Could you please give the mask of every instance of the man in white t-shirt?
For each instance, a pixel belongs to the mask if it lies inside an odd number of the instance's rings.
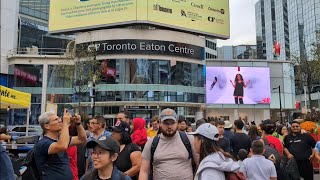
[[[247,179],[248,180],[277,180],[277,174],[276,169],[272,161],[266,159],[263,155],[265,151],[264,143],[258,140],[254,140],[256,141],[253,141],[252,146],[250,149],[251,153],[253,153],[253,156],[244,160],[241,167],[240,166],[240,171],[243,172]]]
[[[150,162],[152,160],[151,155],[151,149],[152,143],[154,138],[148,140],[144,148],[142,155],[142,163],[140,171],[139,180],[148,180],[150,171],[151,170],[154,180],[175,180],[179,179],[188,180],[193,180],[192,158],[189,158],[189,154],[180,136],[178,129],[178,125],[177,121],[178,117],[175,111],[171,109],[164,109],[159,116],[161,123],[160,122],[161,132],[159,142],[154,152],[152,170],[150,168],[151,167]],[[187,137],[190,143],[193,155],[194,160],[198,159],[195,153],[193,145],[193,137],[188,135]]]

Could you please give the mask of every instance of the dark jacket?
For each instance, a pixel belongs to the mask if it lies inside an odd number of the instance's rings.
[[[130,177],[125,175],[124,173],[120,171],[114,166],[113,169],[112,173],[111,180],[131,180],[131,178]],[[82,180],[97,180],[98,178],[98,170],[94,169],[91,172],[87,173],[79,179]],[[123,178],[120,177],[122,176]]]
[[[6,151],[3,147],[1,143],[0,144],[0,179],[7,180],[14,180],[15,178],[13,167],[9,156],[8,155]]]

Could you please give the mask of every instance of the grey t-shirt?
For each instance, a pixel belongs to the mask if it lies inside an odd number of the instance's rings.
[[[191,159],[188,160],[189,154],[182,141],[178,131],[173,137],[165,137],[161,133],[159,143],[157,147],[154,155],[153,168],[153,174],[154,180],[164,180],[162,179],[171,180],[183,179],[186,180],[193,180],[193,176],[192,165]],[[143,159],[147,160],[151,160],[151,147],[153,138],[149,139],[144,148],[142,155]],[[192,149],[194,157],[197,158],[193,146],[193,136],[188,136],[191,146],[192,144]]]
[[[271,177],[277,177],[277,175],[275,167],[272,161],[269,160],[264,157],[265,156],[259,155],[254,155],[250,158],[246,158],[242,163],[241,168],[240,166],[240,171],[244,173],[244,174],[247,178],[247,180],[258,180],[256,179],[263,180],[270,180]]]

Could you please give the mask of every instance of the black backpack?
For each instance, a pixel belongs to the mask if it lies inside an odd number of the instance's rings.
[[[275,145],[272,144],[273,147],[271,147],[267,139],[263,138],[262,138],[264,142],[265,148],[265,152],[264,154],[265,158],[271,160],[274,164],[277,171],[279,170],[281,161],[281,157],[278,151],[276,150]]]
[[[23,164],[22,162],[22,167],[25,166],[27,168],[23,173],[21,176],[22,176],[22,180],[40,180],[40,173],[37,168],[34,155],[35,145],[34,146],[30,151],[29,151],[24,159]]]
[[[184,132],[179,131],[179,134],[181,139],[187,150],[189,154],[188,160],[189,159],[193,160],[192,161],[192,166],[193,172],[195,175],[196,167],[193,157],[191,145],[188,137],[186,133]],[[151,152],[150,167],[149,180],[152,180],[153,178],[153,166],[154,154],[155,152],[160,139],[160,134],[156,135],[158,136],[155,136],[152,142],[151,148]]]

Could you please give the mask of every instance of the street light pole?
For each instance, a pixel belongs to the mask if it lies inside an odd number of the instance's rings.
[[[280,124],[282,124],[282,107],[281,96],[280,85],[277,87],[272,89],[275,90],[273,89],[278,89],[279,98],[280,108],[279,107],[280,115]]]

